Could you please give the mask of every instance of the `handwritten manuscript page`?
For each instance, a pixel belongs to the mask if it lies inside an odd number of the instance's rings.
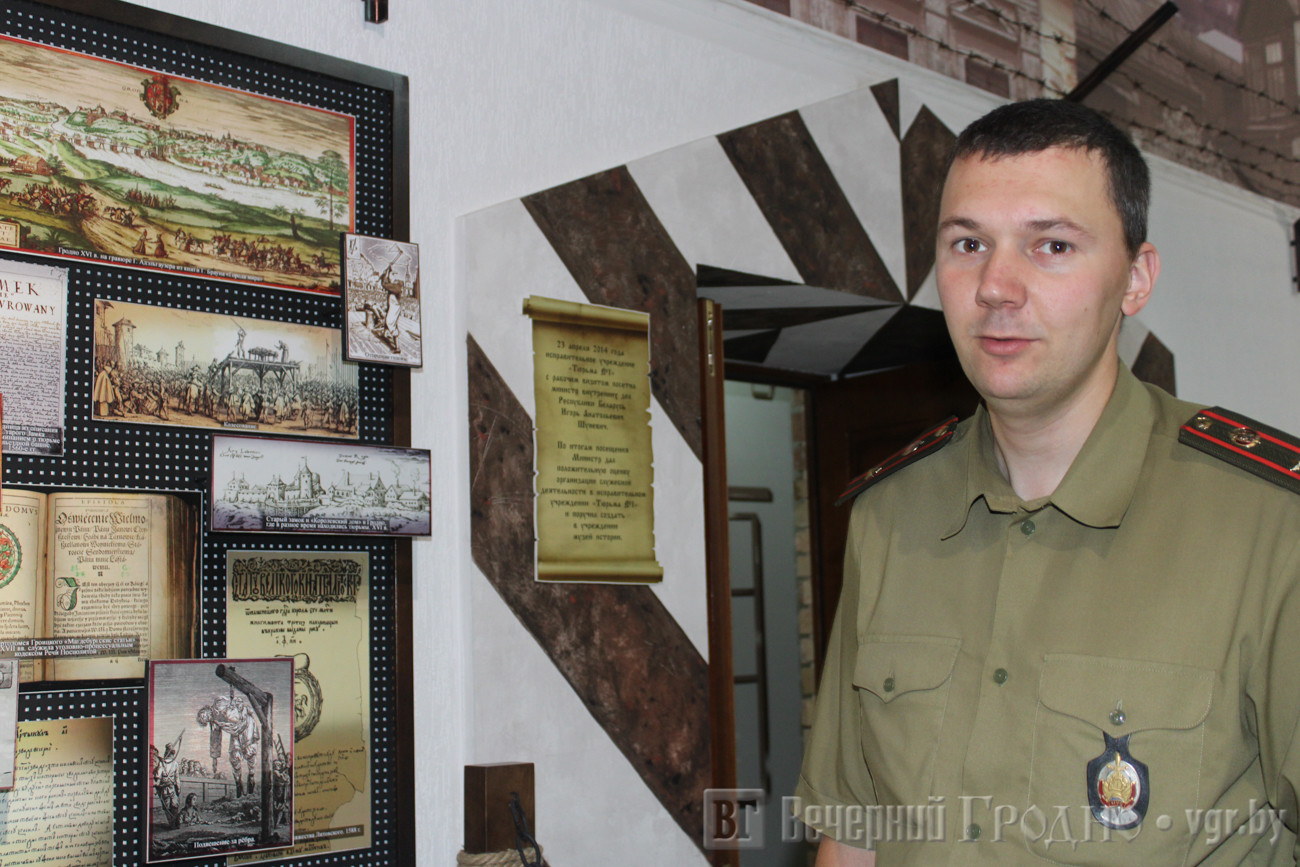
[[[38,864],[42,867],[111,867],[113,859],[113,721],[111,717],[19,722],[14,789],[0,793],[0,863],[7,867],[24,867]]]

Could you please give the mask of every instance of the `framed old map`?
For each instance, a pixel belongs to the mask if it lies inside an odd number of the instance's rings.
[[[339,233],[353,228],[355,122],[350,116],[7,37],[0,41],[0,198],[0,246],[45,255],[331,294],[339,293]]]

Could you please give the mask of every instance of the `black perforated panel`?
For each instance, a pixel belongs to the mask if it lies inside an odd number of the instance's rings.
[[[37,257],[10,256],[15,259],[53,264],[69,269],[68,352],[64,456],[5,455],[3,484],[40,490],[83,488],[179,492],[196,507],[201,528],[207,527],[211,432],[172,427],[96,423],[89,419],[93,373],[93,300],[100,298],[338,328],[341,317],[340,300],[334,297]],[[92,55],[353,115],[356,119],[356,232],[391,237],[394,225],[405,226],[405,214],[394,216],[393,184],[394,99],[391,91],[303,70],[229,50],[168,37],[23,0],[0,0],[0,33]],[[394,546],[392,540],[342,537],[212,534],[202,529],[200,575],[203,610],[202,653],[205,658],[225,657],[225,553],[230,549],[323,551],[364,550],[370,554],[371,595],[372,729],[370,736],[373,846],[369,849],[281,863],[378,865],[394,863],[394,722],[396,718],[394,622]],[[147,756],[144,687],[138,680],[100,683],[25,685],[20,700],[20,720],[113,716],[115,723],[115,865],[143,864],[144,778]],[[358,364],[360,441],[388,445],[393,441],[390,368]],[[189,864],[225,864],[219,859]]]

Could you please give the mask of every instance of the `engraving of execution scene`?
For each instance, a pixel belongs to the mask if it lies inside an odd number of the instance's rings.
[[[336,329],[105,300],[95,300],[95,370],[92,394],[92,416],[95,420],[195,427],[221,427],[277,434],[357,439],[358,386],[356,365],[340,359],[341,332]]]
[[[152,862],[288,847],[293,841],[294,782],[293,661],[292,657],[260,659],[218,659],[152,662],[149,673],[149,762],[145,789],[148,831],[147,861]]]
[[[353,117],[0,36],[0,195],[0,244],[28,252],[334,294],[339,292],[339,233],[353,226],[354,121]]]
[[[344,273],[344,303],[346,314],[347,357],[352,360],[418,367],[422,365],[421,320],[419,285],[419,258],[417,245],[378,238],[350,234],[345,236]]]
[[[430,531],[430,452],[426,450],[239,437],[219,435],[213,437],[212,494],[212,529],[216,531],[347,533],[389,535],[428,535]]]

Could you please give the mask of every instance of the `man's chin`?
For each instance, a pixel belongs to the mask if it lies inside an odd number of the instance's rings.
[[[1002,376],[972,377],[972,383],[985,401],[1009,406],[1033,401],[1038,398],[1041,392],[1040,384],[1025,377],[1007,376],[1004,371]]]

